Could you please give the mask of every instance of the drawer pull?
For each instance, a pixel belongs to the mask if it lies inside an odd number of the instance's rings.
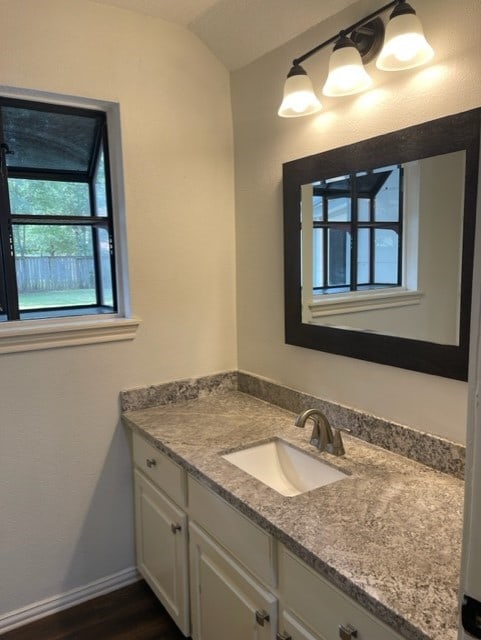
[[[276,640],[292,640],[292,636],[291,636],[287,633],[277,633],[276,636]]]
[[[150,459],[146,459],[146,464],[148,468],[150,468],[155,467],[157,463],[155,459],[154,458]]]
[[[177,523],[172,523],[171,525],[171,529],[172,533],[176,534],[179,531],[181,531],[182,526]]]
[[[349,624],[345,626],[341,624],[339,627],[339,636],[341,640],[351,640],[358,637],[358,633],[356,629]]]
[[[256,610],[255,614],[256,620],[256,621],[260,626],[264,626],[265,622],[270,620],[270,617],[268,613],[264,610]]]

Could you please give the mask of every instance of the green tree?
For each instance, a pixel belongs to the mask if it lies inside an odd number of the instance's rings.
[[[90,215],[89,191],[86,183],[67,182],[10,178],[9,183],[10,206],[13,215],[37,215],[86,216]],[[92,256],[92,232],[90,228],[78,226],[56,225],[29,225],[19,224],[14,226],[14,238],[16,254],[20,257],[40,255],[47,256]]]

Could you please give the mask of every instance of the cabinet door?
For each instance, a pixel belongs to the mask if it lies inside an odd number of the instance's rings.
[[[139,472],[134,470],[136,525],[136,548],[138,569],[183,633],[188,636],[190,631],[189,618],[188,561],[187,516]]]
[[[195,524],[190,523],[190,537],[192,637],[196,640],[269,640],[275,640],[277,624],[277,599],[248,574],[219,546]]]

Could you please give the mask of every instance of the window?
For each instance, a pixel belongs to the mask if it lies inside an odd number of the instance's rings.
[[[313,184],[313,294],[317,295],[399,287],[402,283],[402,192],[403,172],[401,167],[394,166],[375,170],[355,173],[318,182]]]
[[[115,274],[114,229],[112,213],[106,115],[103,111],[6,98],[0,98],[0,323],[7,325],[12,321],[112,314],[117,313],[117,296]]]

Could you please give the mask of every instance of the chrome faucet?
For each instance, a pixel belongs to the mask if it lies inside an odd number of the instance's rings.
[[[304,427],[308,419],[312,420],[314,424],[310,440],[310,444],[316,447],[320,452],[325,451],[337,456],[341,456],[345,454],[345,450],[343,444],[340,430],[349,431],[348,429],[342,429],[336,428],[333,430],[326,416],[320,410],[313,408],[303,412],[296,417],[295,426],[300,427]]]

